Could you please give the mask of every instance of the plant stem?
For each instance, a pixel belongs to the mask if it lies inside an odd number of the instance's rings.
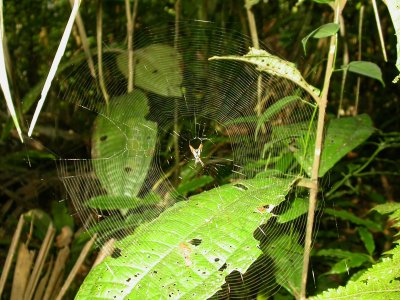
[[[109,103],[109,95],[106,89],[106,85],[105,85],[103,72],[102,51],[102,17],[103,13],[102,4],[102,0],[98,0],[97,5],[97,19],[96,23],[97,51],[97,58],[99,78],[100,89],[101,89],[107,107],[108,109]]]
[[[301,299],[306,299],[306,287],[309,264],[313,230],[316,204],[317,204],[318,182],[318,175],[322,150],[324,127],[328,94],[331,76],[333,71],[337,42],[337,36],[336,34],[331,37],[323,88],[322,91],[319,103],[319,110],[317,128],[314,157],[311,179],[312,186],[310,190],[309,204],[304,251],[300,298]],[[345,3],[338,0],[336,0],[334,7],[334,22],[338,25],[340,15]]]
[[[137,14],[138,0],[135,0],[132,14],[131,15],[130,2],[129,0],[125,0],[126,15],[127,21],[127,34],[128,62],[128,85],[127,89],[128,93],[132,91],[133,90],[134,74],[133,48],[134,36],[134,30],[135,22]]]
[[[177,97],[174,102],[174,128],[173,141],[174,145],[175,167],[174,177],[175,182],[177,182],[179,175],[179,164],[180,160],[179,141],[178,135],[179,129],[178,119],[179,117],[178,108],[179,104],[179,100]],[[178,50],[179,34],[179,24],[181,5],[181,0],[176,0],[175,5],[175,23],[174,44],[174,48],[177,52]]]
[[[77,26],[83,49],[86,56],[90,73],[93,78],[96,78],[96,74],[93,59],[90,50],[89,44],[86,33],[85,27],[79,11],[78,12],[76,16],[75,22]],[[70,0],[71,7],[73,7],[74,1],[75,0]]]

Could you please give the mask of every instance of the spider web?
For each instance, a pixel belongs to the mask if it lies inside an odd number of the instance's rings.
[[[93,124],[90,142],[92,158],[63,158],[58,161],[59,174],[78,214],[89,233],[98,235],[98,247],[110,239],[120,240],[133,233],[139,225],[148,224],[168,208],[181,201],[190,201],[190,196],[244,179],[290,176],[303,176],[305,172],[296,161],[294,154],[304,150],[299,148],[298,138],[309,129],[316,111],[308,95],[291,81],[257,71],[254,66],[243,62],[222,60],[209,61],[210,56],[245,55],[251,45],[250,38],[237,32],[217,27],[213,23],[195,22],[180,23],[179,35],[174,46],[175,26],[136,29],[134,45],[134,90],[128,93],[128,57],[125,45],[112,44],[105,48],[103,61],[104,79],[110,99],[107,106],[98,81],[92,78],[86,64],[79,66],[66,84],[67,88],[64,98],[76,105],[78,114]],[[228,276],[225,285],[215,298],[241,298],[245,289],[249,296],[259,293],[271,294],[277,290],[277,281],[281,284],[301,266],[303,234],[306,222],[307,192],[300,188],[293,188],[286,201],[276,207],[266,207],[268,211],[285,217],[291,222],[270,222],[253,233],[266,249],[267,240],[273,240],[265,252],[276,258],[274,262],[267,256],[260,257],[243,276],[235,273]],[[257,120],[270,108],[284,98],[294,95],[296,99],[273,113],[261,125]],[[280,236],[292,232],[297,242],[292,246]],[[287,269],[287,260],[294,269]],[[292,207],[300,207],[298,213]],[[278,278],[273,276],[278,271]]]

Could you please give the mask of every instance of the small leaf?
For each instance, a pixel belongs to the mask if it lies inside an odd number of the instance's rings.
[[[68,209],[66,205],[66,201],[59,202],[55,201],[54,200],[51,204],[51,208],[52,218],[54,223],[54,227],[58,230],[60,230],[65,226],[67,226],[74,230],[74,223],[75,225],[74,219],[70,213],[69,214]]]
[[[384,87],[385,85],[382,76],[382,72],[379,66],[376,64],[372,62],[364,61],[352,61],[346,66],[342,66],[342,68],[347,68],[348,71],[375,79],[381,82]]]
[[[326,134],[324,138],[323,148],[321,158],[321,164],[319,170],[319,177],[323,176],[341,159],[349,152],[364,142],[374,131],[370,117],[364,114],[355,117],[351,117],[336,119],[332,119],[327,125]],[[311,176],[312,165],[313,165],[315,141],[315,135],[311,135],[311,139],[305,146],[304,144],[306,123],[302,128],[303,131],[293,131],[294,134],[301,135],[295,139],[294,147],[301,150],[294,152],[295,158],[309,176]],[[311,130],[315,131],[315,127]]]
[[[206,175],[205,175],[198,178],[194,178],[182,184],[177,188],[177,192],[180,194],[185,195],[190,192],[196,191],[198,189],[213,181],[214,180],[213,177]]]
[[[368,219],[363,219],[356,216],[352,213],[344,210],[337,210],[329,208],[325,208],[324,212],[331,215],[341,219],[346,220],[358,225],[362,225],[372,230],[377,230],[377,231],[381,230],[381,225],[372,221]]]
[[[361,253],[346,251],[339,249],[322,249],[315,254],[318,256],[327,256],[331,257],[340,258],[340,261],[333,265],[331,269],[327,274],[338,274],[348,272],[352,268],[358,267],[362,265],[366,262],[370,261],[370,257],[368,255]]]
[[[375,245],[373,236],[371,232],[367,229],[364,227],[358,227],[358,232],[362,241],[363,241],[365,247],[370,255],[372,256],[375,249]]]
[[[306,46],[308,39],[312,37],[312,38],[319,39],[328,37],[333,35],[337,33],[339,29],[339,24],[335,23],[329,23],[321,26],[310,33],[305,37],[302,39],[302,43],[305,55],[306,53]]]
[[[396,202],[389,202],[387,203],[378,205],[371,209],[380,213],[381,214],[388,214],[398,210],[400,210],[400,203]]]
[[[270,120],[273,116],[281,111],[286,107],[294,102],[298,100],[302,101],[301,97],[300,97],[296,95],[291,95],[293,96],[288,96],[281,99],[276,102],[266,109],[264,113],[260,116],[258,120],[257,125],[255,132],[255,140],[257,140],[257,136],[259,131],[266,122],[270,121]]]
[[[85,206],[98,209],[107,210],[130,209],[134,209],[146,204],[150,204],[139,198],[122,195],[101,195],[92,198],[85,202]],[[158,201],[154,203],[155,205]],[[158,198],[153,198],[156,199]]]
[[[278,216],[277,221],[279,223],[285,223],[293,220],[306,213],[307,213],[308,209],[308,200],[306,199],[300,198],[296,198],[293,202],[288,210]]]

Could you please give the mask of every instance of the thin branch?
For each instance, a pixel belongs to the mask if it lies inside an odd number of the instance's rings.
[[[96,78],[96,74],[95,70],[94,63],[90,50],[89,44],[86,33],[85,27],[79,11],[78,11],[75,22],[78,28],[79,34],[81,38],[82,46],[85,54],[87,58],[88,64],[92,78]],[[73,7],[74,0],[70,0],[71,7],[72,5]]]
[[[100,88],[102,92],[106,105],[108,108],[109,102],[109,95],[107,91],[106,86],[104,81],[102,55],[102,17],[103,13],[102,4],[102,0],[98,0],[97,5],[97,16],[96,29],[97,35],[96,33],[97,41],[97,52],[99,80]]]
[[[372,0],[373,7],[378,31],[381,45],[382,49],[383,59],[384,57],[385,62],[387,62],[387,56],[385,46],[384,37],[383,39],[382,29],[380,21],[379,14],[377,7],[376,0]]]
[[[68,276],[56,298],[56,300],[61,300],[70,286],[72,282],[82,265],[87,255],[91,249],[97,237],[96,233],[95,235],[92,236],[91,240],[88,241],[83,248],[77,260]]]
[[[319,110],[317,128],[314,157],[311,178],[312,187],[310,190],[309,204],[304,251],[300,299],[306,299],[306,287],[309,264],[313,230],[314,224],[315,211],[317,203],[318,183],[318,176],[321,156],[323,141],[324,126],[326,113],[327,99],[330,83],[330,81],[334,66],[334,62],[337,46],[337,36],[336,34],[331,37],[326,69],[323,87],[319,104]],[[345,6],[346,0],[336,0],[334,7],[334,21],[337,25],[343,8]]]
[[[25,216],[21,215],[15,231],[11,241],[10,247],[4,264],[0,280],[0,299],[8,276],[8,275],[18,244],[20,236],[22,231],[22,227],[24,223],[24,217]]]
[[[61,40],[54,59],[44,85],[43,89],[41,93],[41,97],[38,103],[31,123],[29,128],[28,135],[30,137],[36,124],[38,118],[49,90],[51,86],[52,80],[54,79],[58,66],[65,51],[69,37],[71,33],[72,27],[80,5],[81,0],[75,0],[70,17],[66,26]]]
[[[125,0],[126,15],[127,21],[127,26],[128,58],[128,93],[132,91],[133,90],[134,74],[133,48],[134,36],[134,30],[135,22],[137,14],[138,0],[135,0],[132,14],[131,15],[130,2],[129,0]]]
[[[174,44],[174,48],[177,52],[178,50],[179,36],[179,25],[181,9],[181,0],[176,0],[175,5],[175,23]],[[179,148],[179,141],[178,134],[174,134],[173,137],[174,148],[175,162],[175,166],[176,166],[174,174],[175,180],[176,181],[178,180],[179,172],[180,153]],[[179,117],[178,112],[179,100],[177,97],[174,102],[174,132],[177,133],[179,132],[178,117]]]
[[[358,32],[358,57],[357,57],[359,61],[362,59],[362,33],[363,19],[365,6],[363,4],[360,9],[360,16]],[[358,75],[356,89],[355,109],[354,110],[356,115],[358,111],[359,101],[359,94],[361,81],[361,77],[359,76]]]
[[[38,257],[37,257],[25,291],[24,296],[24,300],[31,300],[36,289],[37,284],[41,275],[45,262],[53,241],[55,233],[55,229],[52,223],[50,223],[47,230],[46,235],[43,241],[39,251]]]
[[[344,19],[341,15],[340,20],[340,34],[343,40],[343,65],[347,65],[349,62],[349,53],[348,44],[346,40],[346,35]],[[342,111],[344,94],[345,82],[346,82],[347,74],[348,71],[346,67],[343,71],[342,78],[340,94],[339,106],[338,108],[337,117],[340,117]]]

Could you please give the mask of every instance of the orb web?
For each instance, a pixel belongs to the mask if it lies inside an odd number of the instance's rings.
[[[109,99],[107,105],[98,78],[92,78],[86,64],[78,65],[65,85],[67,90],[62,97],[76,105],[78,113],[92,125],[90,142],[91,156],[84,158],[63,158],[58,161],[59,174],[78,214],[90,234],[96,234],[99,247],[109,239],[121,240],[133,234],[138,226],[146,227],[162,213],[179,202],[190,201],[192,196],[208,190],[217,189],[227,184],[234,184],[239,189],[247,189],[242,184],[243,180],[261,178],[272,184],[275,178],[297,178],[306,176],[307,170],[302,169],[296,158],[306,153],[307,146],[301,147],[305,134],[311,141],[315,124],[316,109],[309,96],[291,81],[260,72],[252,65],[237,61],[209,60],[212,56],[245,55],[251,45],[250,38],[237,32],[218,27],[211,23],[197,22],[182,22],[177,37],[174,26],[167,25],[153,28],[136,28],[135,35],[132,71],[129,67],[128,53],[124,44],[107,45],[104,49],[103,64],[104,81]],[[253,234],[263,252],[245,272],[233,271],[226,278],[222,288],[212,296],[217,299],[252,297],[258,294],[272,295],[281,285],[296,292],[290,285],[299,282],[308,202],[308,190],[294,185],[280,205],[258,208],[273,214],[273,218],[255,228]],[[128,72],[132,72],[134,90],[128,92]],[[275,109],[261,124],[258,120],[275,104]],[[294,99],[276,109],[286,96]],[[250,196],[257,198],[257,190]]]

